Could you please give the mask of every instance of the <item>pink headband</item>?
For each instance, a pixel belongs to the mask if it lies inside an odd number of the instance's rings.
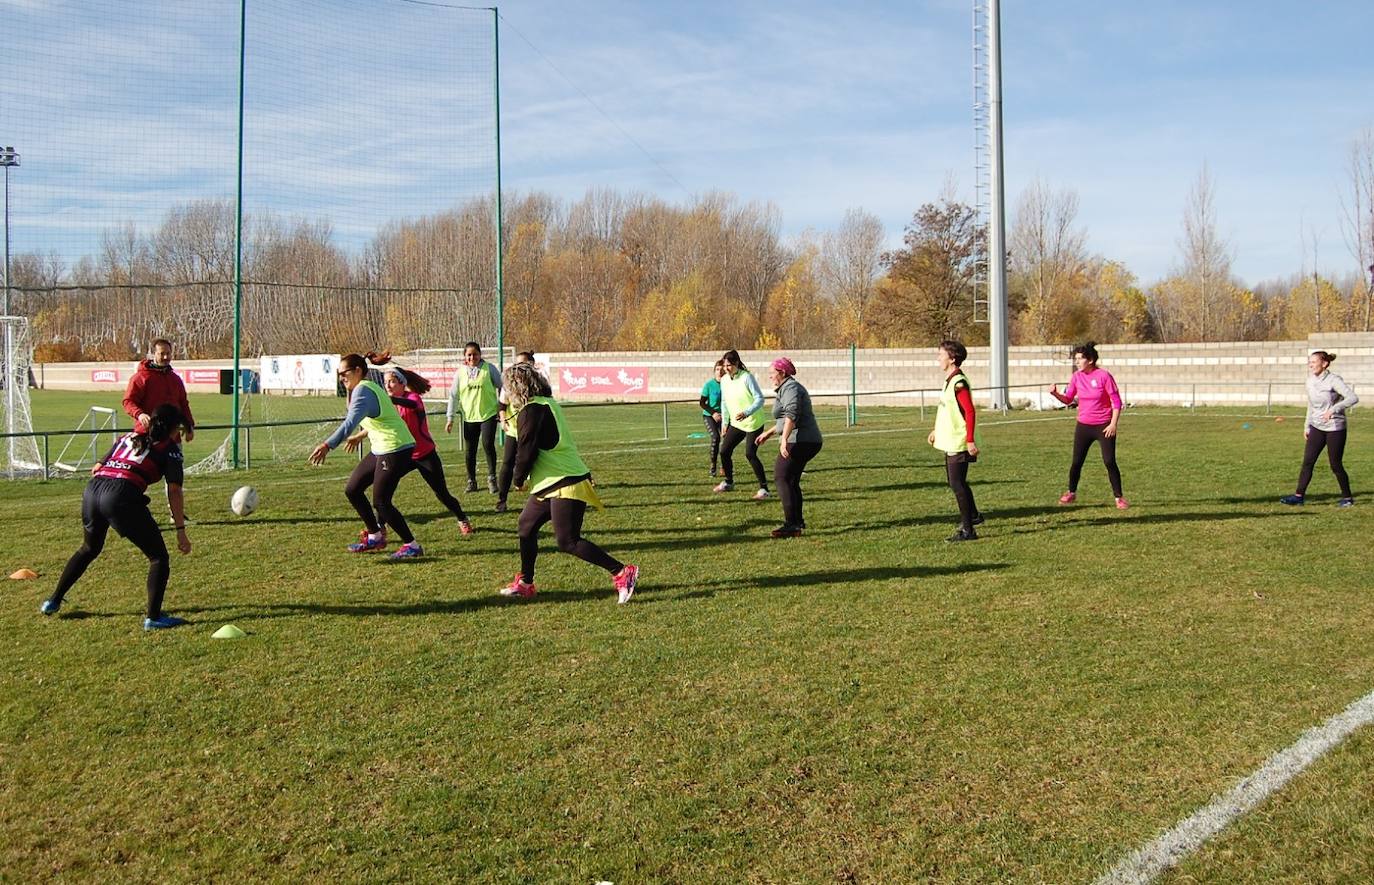
[[[785,357],[780,357],[772,362],[771,367],[776,370],[788,376],[795,376],[796,372],[796,367],[790,359]]]

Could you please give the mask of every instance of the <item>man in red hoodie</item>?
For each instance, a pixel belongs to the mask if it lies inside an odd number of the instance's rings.
[[[140,362],[134,376],[130,379],[123,402],[124,411],[134,420],[137,431],[143,432],[147,430],[154,410],[163,403],[176,406],[186,420],[185,440],[189,442],[194,438],[194,420],[188,403],[186,391],[181,379],[171,369],[172,345],[167,339],[156,339],[152,345],[152,358]]]

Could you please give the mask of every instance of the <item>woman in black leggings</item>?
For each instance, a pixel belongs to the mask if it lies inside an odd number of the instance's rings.
[[[720,462],[725,478],[713,490],[717,492],[728,492],[734,489],[733,451],[744,441],[746,458],[758,482],[758,489],[753,497],[756,501],[770,497],[763,465],[757,454],[758,438],[766,422],[761,410],[764,403],[763,395],[757,381],[744,364],[736,350],[729,350],[721,357],[726,369],[720,379],[722,393],[721,414],[724,427],[720,452]]]
[[[1306,387],[1309,401],[1304,432],[1306,440],[1304,456],[1295,493],[1280,499],[1283,504],[1300,505],[1305,504],[1305,492],[1312,478],[1315,465],[1324,447],[1327,453],[1328,462],[1340,488],[1339,507],[1353,507],[1354,499],[1348,476],[1342,463],[1347,433],[1345,411],[1359,401],[1354,391],[1340,376],[1330,372],[1329,367],[1336,357],[1329,352],[1318,350],[1309,355]]]
[[[467,491],[474,492],[478,490],[476,468],[479,442],[486,461],[488,491],[498,495],[495,442],[500,408],[498,393],[502,384],[499,370],[482,358],[479,344],[469,341],[464,348],[463,365],[458,369],[448,398],[445,433],[451,432],[456,410],[461,410],[462,431],[465,447],[465,464],[468,478]]]
[[[329,438],[315,447],[308,458],[310,464],[322,465],[330,451],[345,442],[350,452],[361,444],[349,435],[360,426],[366,431],[371,451],[359,463],[346,482],[345,493],[365,525],[358,541],[348,547],[351,552],[364,553],[382,550],[388,542],[382,524],[390,525],[404,543],[393,555],[393,560],[419,557],[423,551],[411,532],[405,519],[392,500],[399,480],[412,468],[412,451],[415,447],[415,439],[382,387],[368,378],[368,360],[355,352],[342,357],[338,374],[349,393],[349,404],[344,420]],[[373,499],[369,505],[365,492],[370,483]]]
[[[1122,402],[1116,382],[1110,373],[1098,367],[1098,354],[1092,341],[1074,348],[1072,355],[1075,371],[1066,390],[1061,395],[1056,384],[1050,390],[1051,395],[1067,406],[1077,401],[1078,411],[1071,465],[1068,480],[1068,490],[1059,499],[1060,504],[1074,504],[1083,465],[1091,445],[1098,442],[1117,508],[1123,511],[1130,506],[1123,495],[1121,475],[1116,462],[1116,437]]]
[[[817,424],[808,391],[795,379],[796,367],[790,359],[782,357],[774,360],[770,368],[770,380],[775,389],[774,417],[778,424],[759,434],[757,440],[760,444],[776,433],[779,437],[779,454],[774,465],[774,476],[783,509],[783,524],[771,532],[773,538],[799,537],[806,526],[803,510],[803,498],[800,481],[807,464],[821,451],[823,440]]]
[[[92,468],[92,477],[84,490],[82,503],[83,543],[68,561],[51,596],[39,607],[44,616],[58,613],[67,593],[102,551],[110,527],[132,542],[149,560],[144,630],[173,628],[187,622],[162,613],[162,604],[170,573],[169,554],[159,528],[148,507],[147,487],[164,478],[166,482],[178,548],[184,554],[191,553],[191,544],[186,534],[183,492],[183,464],[180,442],[186,419],[176,407],[166,403],[154,409],[145,432],[127,434]]]

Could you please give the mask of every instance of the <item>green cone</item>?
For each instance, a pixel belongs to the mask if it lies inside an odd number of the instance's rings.
[[[244,638],[248,635],[237,627],[231,624],[226,624],[212,634],[212,638],[219,639],[235,639]]]

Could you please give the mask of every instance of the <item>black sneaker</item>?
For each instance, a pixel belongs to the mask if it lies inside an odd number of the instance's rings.
[[[771,537],[776,538],[786,538],[799,537],[803,534],[803,530],[800,526],[784,525],[771,531]]]
[[[475,479],[470,478],[467,483],[466,488],[466,492],[477,492],[478,488],[477,483]]]
[[[960,529],[946,539],[949,542],[960,542],[977,540],[978,537],[975,531],[969,530],[967,531]]]
[[[499,494],[499,487],[496,476],[492,475],[489,475],[487,481],[488,489],[490,494]]]
[[[506,499],[502,499],[497,501],[494,508],[495,512],[502,513],[506,512],[508,508]]]
[[[980,512],[973,517],[972,522],[972,526],[977,526],[981,525],[985,523],[985,516]]]

